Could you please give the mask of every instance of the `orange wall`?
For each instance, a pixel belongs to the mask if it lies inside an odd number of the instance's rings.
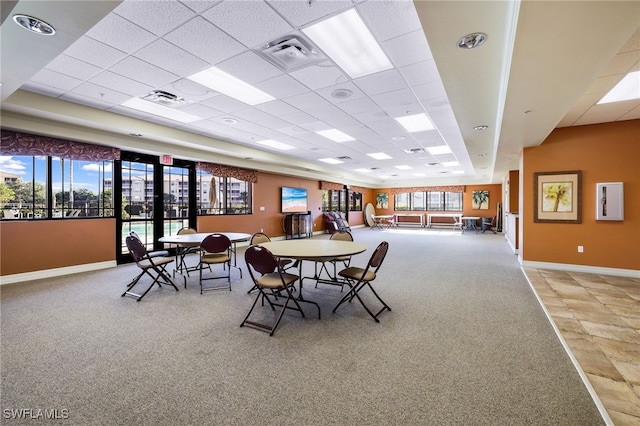
[[[101,219],[79,220],[68,219],[66,220],[42,220],[24,221],[16,220],[0,222],[0,275],[8,275],[85,264],[115,260],[115,219]]]
[[[495,216],[497,212],[497,205],[502,202],[502,184],[488,184],[484,185],[466,185],[463,197],[463,215],[466,216],[491,217]],[[472,208],[472,194],[474,190],[489,190],[489,210],[478,210]],[[375,197],[377,192],[387,192],[389,195],[389,209],[382,209],[376,208],[376,214],[392,214],[396,212],[393,208],[393,195],[390,188],[382,188],[378,189],[370,190],[371,196],[370,202],[375,206]],[[407,212],[397,211],[399,213],[405,213]],[[366,205],[363,201],[363,206]]]
[[[523,153],[523,211],[519,213],[523,225],[522,244],[522,257],[524,261],[531,261],[592,266],[636,270],[640,270],[640,165],[640,119],[620,122],[556,129],[540,146],[525,149]],[[582,224],[534,223],[534,173],[538,172],[582,170]],[[624,182],[624,221],[596,221],[596,182]],[[578,244],[584,247],[584,253],[577,253]]]

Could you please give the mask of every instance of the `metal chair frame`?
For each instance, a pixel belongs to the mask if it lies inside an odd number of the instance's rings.
[[[139,302],[156,283],[160,288],[163,283],[172,286],[177,292],[178,289],[166,270],[166,265],[174,261],[173,258],[157,255],[151,256],[142,242],[138,237],[130,235],[126,239],[126,244],[128,249],[137,265],[142,271],[132,282],[127,285],[127,290],[121,296],[128,296],[136,298]],[[152,282],[144,292],[140,293],[133,292],[133,289],[144,275],[148,275],[152,278]]]
[[[350,290],[343,297],[333,309],[333,313],[345,302],[350,302],[356,297],[375,322],[379,322],[378,318],[383,312],[392,310],[382,299],[374,289],[370,283],[376,278],[378,270],[382,264],[388,250],[388,242],[384,241],[378,245],[365,268],[353,267],[349,267],[341,271],[339,275],[343,277],[350,286]],[[359,292],[367,286],[382,305],[382,308],[375,313],[368,307],[360,296]]]
[[[231,292],[231,243],[228,237],[222,234],[215,233],[205,237],[199,247],[200,253],[200,261],[197,267],[199,271],[200,293],[202,294],[208,291],[213,291],[227,289]],[[210,268],[214,264],[222,264],[227,273],[226,275],[203,277],[203,268]],[[228,284],[223,286],[203,287],[203,281],[219,279],[227,279]]]

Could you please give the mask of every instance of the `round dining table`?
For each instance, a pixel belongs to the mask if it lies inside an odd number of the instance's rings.
[[[280,240],[260,244],[260,246],[267,248],[276,258],[289,258],[298,260],[299,280],[299,287],[298,300],[313,304],[318,308],[318,318],[320,318],[320,306],[315,302],[307,300],[303,297],[303,288],[302,261],[306,260],[316,262],[320,260],[328,260],[339,257],[356,255],[367,250],[367,246],[361,243],[349,241],[324,239],[310,239]]]

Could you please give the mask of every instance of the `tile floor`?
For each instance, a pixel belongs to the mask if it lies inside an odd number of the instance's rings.
[[[615,426],[640,425],[640,279],[596,274],[525,268],[525,272],[560,333],[601,401]]]

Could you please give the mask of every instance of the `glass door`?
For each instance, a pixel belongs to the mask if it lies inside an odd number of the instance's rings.
[[[117,215],[117,258],[119,263],[131,261],[126,244],[126,238],[132,232],[136,233],[149,251],[163,249],[163,244],[157,241],[164,235],[175,235],[180,228],[196,226],[195,173],[195,163],[177,160],[173,166],[160,165],[159,157],[135,153],[123,152],[118,173],[113,176],[118,178],[113,187],[120,189],[120,195],[115,197],[115,207],[119,213]]]

